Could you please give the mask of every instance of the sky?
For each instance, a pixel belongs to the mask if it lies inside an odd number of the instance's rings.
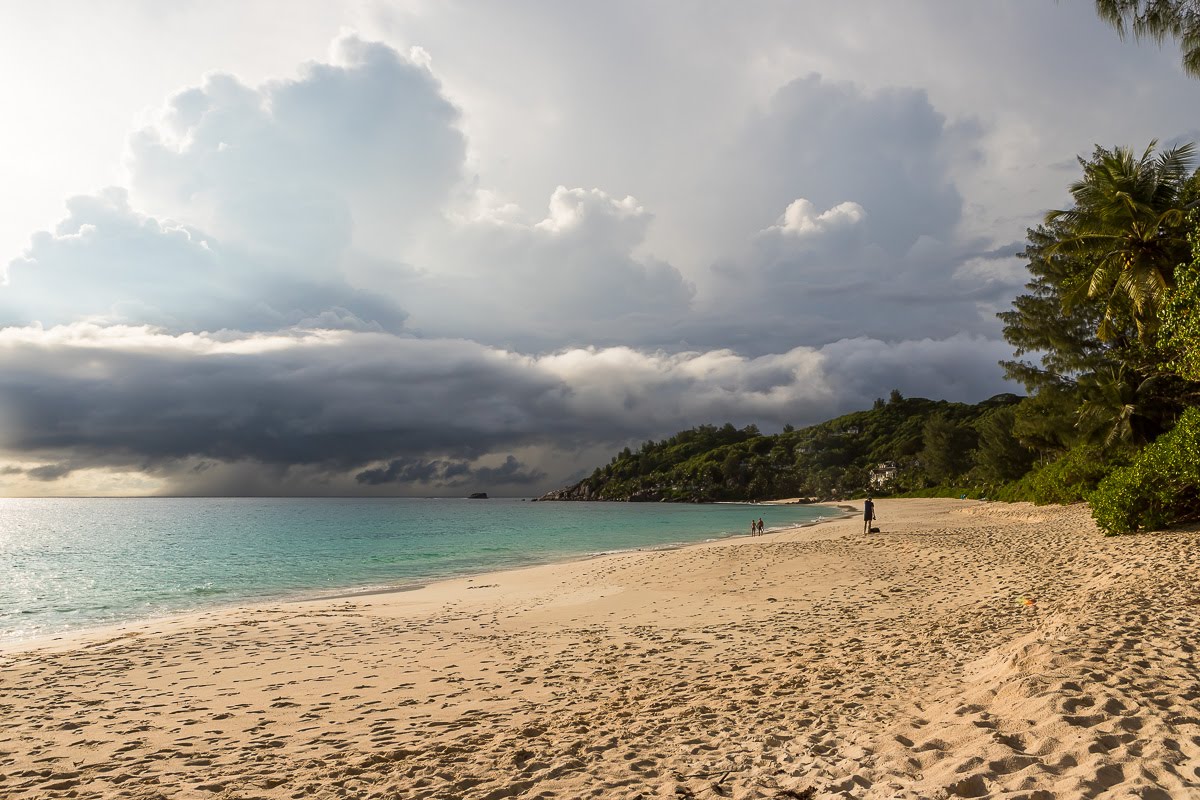
[[[767,433],[861,409],[890,392],[970,403],[1013,390],[998,362],[1012,356],[996,318],[1024,288],[1024,231],[1070,199],[1067,188],[1094,147],[1197,140],[1200,82],[1183,75],[1176,46],[1121,40],[1083,0],[776,2],[315,2],[13,2],[0,5],[0,466],[0,495],[536,495],[588,474],[620,448],[705,423],[755,424]]]

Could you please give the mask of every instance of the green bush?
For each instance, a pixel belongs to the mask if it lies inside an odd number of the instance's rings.
[[[1181,522],[1200,518],[1200,460],[1196,457],[1200,449],[1200,408],[1188,408],[1171,431],[1161,436],[1137,455],[1130,465],[1112,472],[1088,498],[1094,518],[1101,529],[1109,534],[1131,533],[1140,530],[1157,530]]]
[[[970,488],[947,486],[943,485],[910,490],[895,494],[896,497],[909,498],[960,498],[966,495],[967,499],[980,499],[986,495],[986,491],[982,491],[978,488]]]
[[[1054,461],[1037,468],[1018,481],[999,489],[994,495],[995,499],[1010,501],[1030,501],[1039,505],[1076,503],[1083,501],[1113,469],[1127,462],[1122,455],[1107,452],[1099,446],[1085,444],[1074,447]]]

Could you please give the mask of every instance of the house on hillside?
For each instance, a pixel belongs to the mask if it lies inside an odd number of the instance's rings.
[[[871,470],[869,480],[872,487],[877,488],[881,488],[885,487],[895,480],[898,471],[898,467],[894,461],[888,461],[879,464]]]

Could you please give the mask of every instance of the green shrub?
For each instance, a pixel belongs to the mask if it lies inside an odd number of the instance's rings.
[[[1101,529],[1110,535],[1143,530],[1157,530],[1184,521],[1200,518],[1200,460],[1196,457],[1200,449],[1200,408],[1188,408],[1171,431],[1161,436],[1139,453],[1129,466],[1113,471],[1088,498],[1094,518]]]
[[[1085,444],[1074,447],[1054,461],[1038,467],[1020,480],[999,489],[994,495],[995,499],[1010,501],[1030,501],[1039,505],[1076,503],[1083,501],[1113,469],[1128,462],[1121,454],[1107,452],[1099,446]]]
[[[970,488],[947,486],[943,485],[910,490],[895,494],[896,497],[909,498],[961,498],[965,495],[967,499],[980,499],[986,495],[986,491],[982,491],[978,488]]]

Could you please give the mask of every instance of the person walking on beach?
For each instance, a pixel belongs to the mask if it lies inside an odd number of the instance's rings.
[[[870,533],[871,521],[875,520],[874,508],[874,504],[869,494],[864,503],[864,533]]]
[[[751,534],[752,536],[757,534],[757,524],[756,520],[752,518],[751,523]]]
[[[760,535],[764,532],[764,523],[761,517],[757,521],[757,530]]]

